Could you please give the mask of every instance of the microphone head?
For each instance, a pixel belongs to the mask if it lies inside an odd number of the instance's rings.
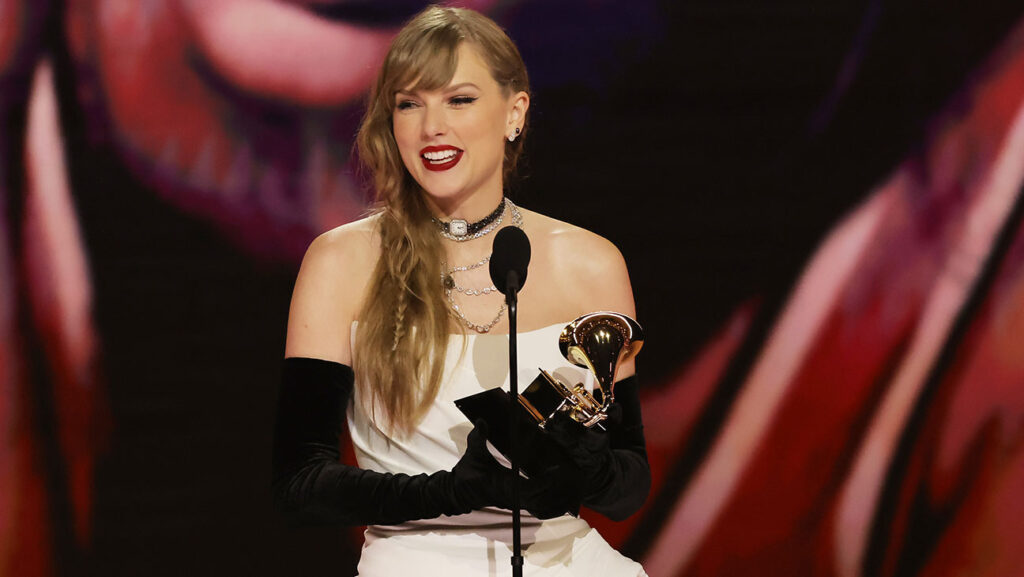
[[[494,238],[492,254],[489,264],[490,277],[495,287],[504,294],[507,294],[510,273],[515,273],[515,291],[521,290],[526,281],[528,265],[531,257],[531,247],[527,236],[519,227],[509,226],[499,230]]]

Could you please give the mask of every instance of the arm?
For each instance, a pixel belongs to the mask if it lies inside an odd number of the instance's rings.
[[[273,494],[276,507],[291,520],[298,523],[356,525],[395,524],[411,520],[463,514],[487,506],[510,508],[513,478],[511,471],[498,464],[487,450],[483,422],[469,434],[466,452],[452,470],[416,475],[381,473],[339,463],[338,439],[343,425],[345,409],[353,391],[354,373],[348,366],[327,360],[291,357],[284,360],[273,456]],[[565,497],[552,490],[553,480],[529,481],[523,480],[523,505],[537,517],[548,518],[561,515],[568,510]]]
[[[490,466],[501,468],[489,456],[478,431],[471,433],[467,452],[453,470],[417,475],[379,473],[339,463],[338,439],[343,425],[345,408],[352,394],[354,374],[348,366],[327,360],[291,357],[284,361],[274,441],[273,472],[273,495],[278,509],[291,519],[301,523],[335,523],[344,525],[395,524],[409,520],[467,513],[473,509],[493,504],[498,505],[509,490],[509,480]]]
[[[618,367],[616,376],[615,401],[609,408],[609,418],[604,424],[608,432],[586,428],[566,416],[553,419],[548,428],[549,434],[572,458],[580,471],[579,483],[583,490],[582,504],[616,521],[624,519],[637,511],[643,504],[650,490],[651,476],[647,457],[635,365],[632,359]],[[578,295],[578,314],[604,310],[617,312],[636,318],[635,307],[626,264],[621,254],[609,241],[586,231],[579,230],[568,234],[558,252],[569,257],[561,265],[574,272],[569,278],[578,279],[570,289],[572,294]],[[586,259],[576,258],[582,254],[589,255]]]
[[[566,227],[554,233],[551,243],[551,277],[557,279],[557,283],[548,290],[559,303],[558,320],[576,318],[581,315],[601,311],[611,311],[637,318],[632,289],[625,260],[617,248],[609,241],[593,233],[577,227]],[[616,380],[623,379],[635,373],[635,361],[631,359],[617,367]]]
[[[373,241],[373,229],[366,220],[323,234],[312,243],[303,260],[293,292],[274,439],[273,492],[276,507],[293,521],[350,525],[396,523],[411,519],[468,512],[478,502],[454,498],[454,479],[447,472],[429,476],[388,475],[364,470],[340,463],[339,439],[346,407],[352,396],[355,381],[351,363],[350,326],[360,307],[378,250]]]
[[[380,249],[374,239],[372,224],[366,219],[328,232],[315,239],[304,256],[296,281],[289,311],[285,356],[323,359],[351,366],[351,324],[356,318],[364,298],[367,286]]]

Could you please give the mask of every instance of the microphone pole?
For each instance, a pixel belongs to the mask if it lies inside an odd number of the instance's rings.
[[[504,293],[508,314],[510,405],[508,417],[509,421],[509,458],[513,476],[512,499],[513,525],[513,552],[511,562],[513,577],[522,577],[524,561],[522,554],[521,533],[521,484],[517,432],[518,379],[517,362],[517,295],[526,281],[527,269],[531,254],[529,240],[523,231],[516,227],[507,227],[498,231],[494,240],[492,255],[489,265],[490,275],[495,287]]]
[[[505,294],[508,313],[508,317],[510,388],[510,397],[512,401],[509,412],[510,452],[510,462],[513,478],[512,504],[513,508],[513,554],[511,560],[513,577],[522,577],[524,560],[522,555],[521,534],[521,501],[520,488],[521,484],[516,425],[516,399],[518,399],[517,342],[517,309],[519,282],[518,276],[514,270],[509,270],[506,279],[507,290]]]

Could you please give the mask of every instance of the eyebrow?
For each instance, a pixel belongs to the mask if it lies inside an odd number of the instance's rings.
[[[448,86],[444,90],[447,92],[451,92],[459,90],[463,88],[471,87],[479,90],[481,89],[475,84],[471,82],[465,82],[455,85]]]
[[[465,82],[459,84],[447,86],[442,89],[443,92],[455,92],[464,88],[473,88],[477,90],[481,89],[475,84],[471,82]],[[401,95],[414,95],[418,90],[408,90],[400,89],[395,92],[396,96]]]

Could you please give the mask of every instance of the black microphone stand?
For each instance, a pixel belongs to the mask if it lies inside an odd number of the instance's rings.
[[[522,577],[524,561],[522,554],[521,533],[520,487],[521,483],[516,428],[517,422],[516,408],[518,396],[517,358],[517,294],[520,287],[518,275],[515,270],[509,270],[506,277],[506,287],[505,296],[508,313],[508,319],[510,395],[511,401],[509,415],[509,441],[510,463],[513,476],[512,501],[513,522],[512,526],[513,534],[513,553],[511,559],[512,573],[513,577]]]
[[[518,416],[516,407],[519,403],[517,359],[517,295],[527,278],[527,270],[530,258],[530,246],[528,237],[517,225],[501,229],[495,236],[492,254],[489,265],[490,275],[495,287],[504,293],[509,322],[509,390],[510,398],[508,416],[508,453],[513,477],[511,509],[513,513],[513,554],[511,560],[513,577],[522,577],[524,563],[521,540],[521,498],[522,480],[520,476],[520,468],[517,432]]]

